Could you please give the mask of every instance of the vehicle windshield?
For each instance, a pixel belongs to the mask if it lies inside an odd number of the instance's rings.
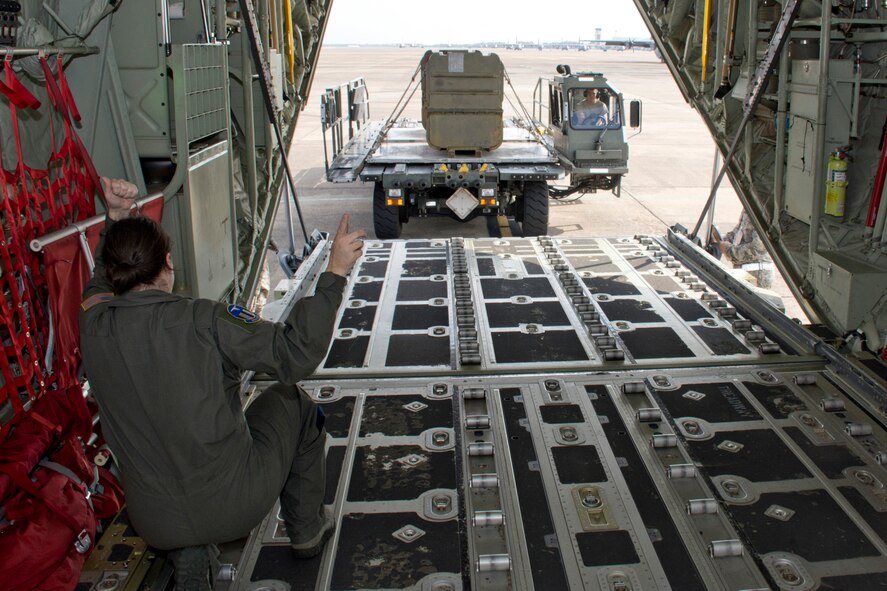
[[[605,88],[573,88],[570,94],[570,116],[571,126],[575,129],[615,129],[621,127],[621,120],[620,103],[616,94]]]

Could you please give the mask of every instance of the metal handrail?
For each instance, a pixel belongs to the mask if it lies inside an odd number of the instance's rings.
[[[49,233],[41,237],[31,240],[30,245],[31,250],[35,252],[41,252],[46,246],[64,238],[79,233],[84,233],[90,228],[102,222],[105,218],[105,214],[100,214],[78,222],[74,222],[63,228]],[[133,207],[138,209],[145,205],[163,197],[163,193],[155,193],[134,201]]]
[[[0,55],[11,55],[14,57],[24,57],[42,55],[53,55],[57,54],[68,55],[89,55],[99,53],[99,49],[93,46],[73,47],[58,47],[52,46],[25,48],[21,47],[4,46],[0,45]]]

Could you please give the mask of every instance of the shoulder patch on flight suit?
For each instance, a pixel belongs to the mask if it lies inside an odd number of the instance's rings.
[[[81,303],[81,307],[83,311],[87,311],[94,306],[100,303],[107,302],[113,299],[113,294],[106,292],[92,295]]]
[[[252,326],[260,320],[259,315],[252,311],[237,305],[228,305],[225,313],[218,315],[223,319],[235,325],[251,331],[254,327]]]

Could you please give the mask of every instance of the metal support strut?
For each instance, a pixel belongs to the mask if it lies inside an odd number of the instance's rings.
[[[264,51],[258,29],[254,9],[250,0],[239,0],[243,20],[245,24],[245,28],[250,40],[250,46],[255,64],[258,66],[258,74],[260,78],[260,85],[267,113],[271,122],[281,153],[282,160],[286,173],[292,196],[292,200],[295,206],[305,244],[309,243],[310,239],[306,230],[302,213],[296,192],[294,178],[288,160],[288,147],[284,145],[278,114],[271,96],[271,78],[268,64],[264,58]],[[244,81],[245,86],[249,81]]]
[[[712,186],[711,192],[690,237],[695,239],[714,200],[720,184],[732,160],[744,131],[756,108],[772,74],[774,62],[781,52],[789,36],[789,31],[797,15],[801,0],[786,0],[781,16],[766,53],[756,70],[754,79],[744,102],[744,113],[735,135],[734,139],[725,157],[720,171]]]

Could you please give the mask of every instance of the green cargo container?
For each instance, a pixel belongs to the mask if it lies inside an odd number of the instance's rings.
[[[503,121],[504,67],[497,54],[485,55],[478,51],[451,51],[427,52],[422,62],[422,117],[428,144],[434,147],[450,151],[479,151],[496,149],[503,141]]]

